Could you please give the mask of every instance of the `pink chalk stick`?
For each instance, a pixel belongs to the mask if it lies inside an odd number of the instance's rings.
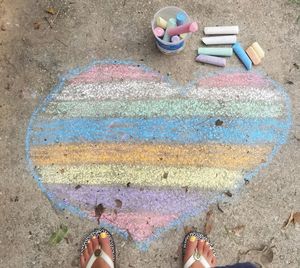
[[[167,32],[170,36],[179,35],[184,33],[195,32],[198,30],[198,26],[197,22],[193,22],[191,23],[187,23],[180,26],[175,27],[173,28],[169,28],[167,31]]]
[[[196,61],[199,62],[206,63],[222,67],[225,67],[226,63],[226,59],[219,57],[212,56],[200,54],[196,57]]]
[[[154,32],[155,36],[160,37],[164,36],[164,29],[160,27],[156,27],[154,30]]]

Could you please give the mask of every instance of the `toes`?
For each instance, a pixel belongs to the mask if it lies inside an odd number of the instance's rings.
[[[197,246],[198,241],[196,236],[191,236],[190,238],[189,236],[187,243],[185,253],[184,259],[184,263],[193,255]]]
[[[83,256],[85,260],[86,263],[89,259],[88,249],[86,247],[85,250],[83,252]]]
[[[90,257],[93,253],[94,252],[93,247],[91,240],[92,239],[88,240],[87,247],[89,256],[90,254]]]
[[[214,268],[216,260],[216,259],[214,255],[213,256],[213,251],[209,243],[207,242],[205,242],[203,250],[203,255],[209,264],[213,266]]]
[[[110,246],[110,240],[108,235],[106,234],[108,233],[103,232],[101,233],[100,233],[99,237],[99,241],[101,248],[106,254],[110,256],[113,261],[113,256],[111,247]]]
[[[94,251],[99,248],[99,241],[96,236],[93,236],[91,240],[92,240],[93,251]]]
[[[213,254],[211,261],[212,268],[213,267],[217,266],[216,265],[216,258]]]
[[[83,254],[81,254],[80,257],[80,264],[81,268],[84,268],[86,266],[85,259]]]
[[[205,240],[199,240],[197,248],[199,253],[202,254],[203,254],[204,250],[205,242]]]
[[[205,243],[203,249],[203,255],[208,256],[208,252],[211,250],[210,247],[209,243],[205,241]]]

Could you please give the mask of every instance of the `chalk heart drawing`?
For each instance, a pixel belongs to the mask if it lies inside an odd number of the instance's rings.
[[[146,250],[150,243],[166,231],[179,225],[207,209],[208,205],[222,198],[222,193],[228,190],[236,192],[244,185],[244,179],[249,180],[268,164],[281,146],[286,141],[291,122],[289,98],[279,85],[262,74],[240,70],[232,70],[203,76],[183,87],[147,67],[131,62],[121,62],[112,60],[95,62],[83,68],[73,70],[63,77],[45,100],[34,112],[29,123],[26,140],[26,151],[29,168],[41,189],[56,206],[96,221],[95,206],[106,208],[100,219],[100,224],[125,237],[131,236],[141,250]]]

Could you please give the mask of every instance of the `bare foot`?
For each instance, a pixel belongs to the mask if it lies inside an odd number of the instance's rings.
[[[113,260],[113,254],[112,250],[110,246],[110,240],[108,235],[104,232],[101,232],[98,239],[95,235],[89,240],[86,248],[83,252],[80,257],[80,263],[82,268],[85,268],[90,258],[96,250],[100,248],[102,250]],[[109,268],[108,264],[101,258],[97,258],[93,265],[92,264],[92,268]]]
[[[196,250],[202,255],[211,267],[215,267],[216,265],[216,259],[210,246],[209,243],[204,240],[198,240],[196,236],[192,236],[188,238],[185,254],[183,259],[183,263],[186,263],[189,258],[194,254]],[[190,267],[193,268],[204,268],[204,266],[198,261],[197,261]]]

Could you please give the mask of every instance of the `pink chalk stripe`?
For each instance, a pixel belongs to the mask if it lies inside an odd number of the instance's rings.
[[[209,87],[225,87],[244,86],[261,87],[269,85],[268,81],[263,77],[257,74],[249,73],[228,73],[226,74],[222,74],[202,79],[199,80],[198,85],[198,86]]]
[[[140,80],[161,81],[163,77],[157,73],[146,71],[139,67],[130,65],[115,65],[112,64],[108,65],[95,66],[88,71],[81,74],[72,79],[67,83],[71,84],[90,83],[97,82],[104,82],[123,79]]]
[[[177,214],[169,214],[163,215],[155,213],[137,213],[129,212],[127,213],[103,213],[101,217],[101,221],[105,221],[108,223],[112,224],[125,231],[129,232],[132,237],[135,241],[142,241],[148,239],[153,233],[155,229],[161,227],[165,227],[169,223],[174,220],[180,216]]]

